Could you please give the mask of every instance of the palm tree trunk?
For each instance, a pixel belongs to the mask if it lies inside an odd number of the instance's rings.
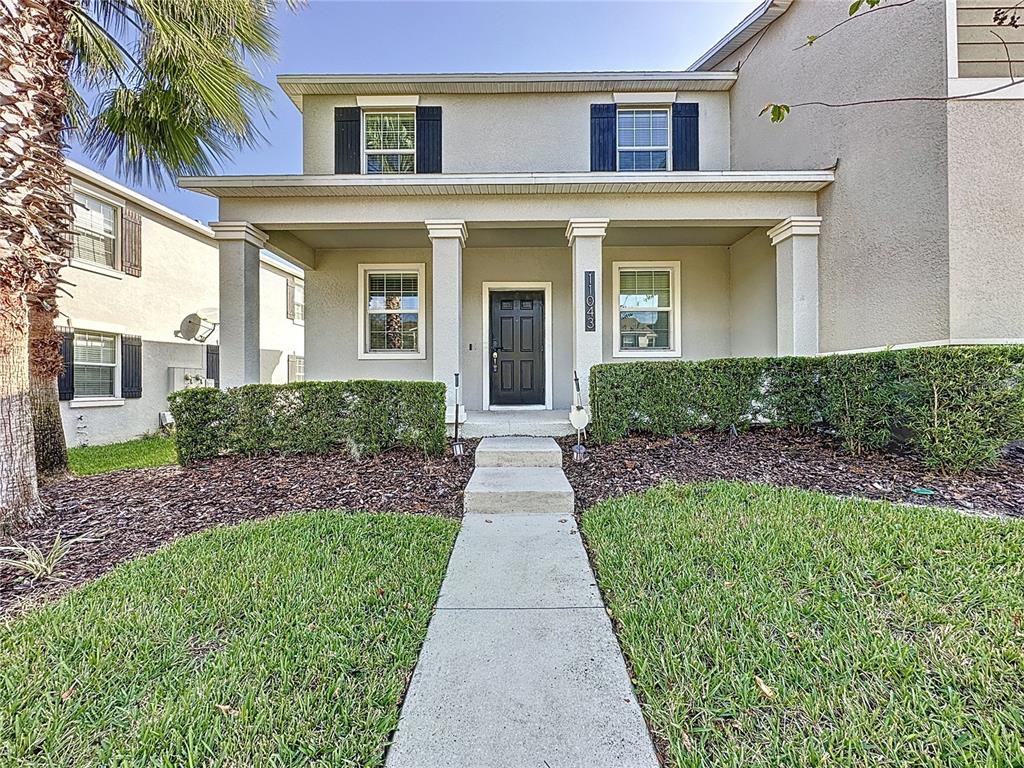
[[[30,522],[40,514],[41,508],[38,492],[33,445],[33,434],[28,381],[28,324],[27,309],[22,299],[20,309],[5,300],[0,308],[0,532],[10,532]]]
[[[57,314],[56,285],[48,281],[43,287],[29,298],[29,387],[34,435],[34,450],[37,475],[41,482],[63,478],[68,474],[68,456],[59,403],[57,380],[63,366],[61,350],[61,334],[56,330],[55,321]]]
[[[66,263],[70,205],[62,137],[67,106],[65,96],[70,55],[65,46],[67,0],[27,2],[0,0],[0,49],[5,53],[0,63],[0,139],[0,530],[11,530],[40,515],[29,377],[29,308],[35,296],[55,296],[60,268]],[[53,345],[43,342],[43,358]]]

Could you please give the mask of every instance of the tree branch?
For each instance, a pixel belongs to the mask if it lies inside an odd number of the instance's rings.
[[[837,23],[830,28],[819,34],[815,35],[809,35],[806,42],[792,50],[797,51],[810,46],[816,41],[834,31],[845,24],[864,17],[871,13],[883,10],[896,8],[908,5],[916,1],[914,0],[904,0],[900,2],[885,5],[881,4],[875,6],[859,14],[855,12],[845,19]]]

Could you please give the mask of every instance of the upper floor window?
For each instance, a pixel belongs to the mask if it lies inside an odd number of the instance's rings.
[[[74,196],[73,243],[73,258],[82,260],[108,267],[112,269],[116,268],[117,252],[117,210],[113,205],[76,190]]]
[[[416,144],[416,112],[391,112],[364,112],[364,144],[366,173],[371,174],[415,174]]]
[[[617,109],[616,124],[618,167],[620,171],[664,171],[670,168],[670,151],[669,110],[662,108],[644,108],[640,109]]]
[[[304,322],[304,283],[301,281],[296,281],[294,289],[294,294],[293,298],[294,304],[294,320],[297,322]]]

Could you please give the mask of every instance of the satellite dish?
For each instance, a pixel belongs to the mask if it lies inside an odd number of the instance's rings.
[[[217,323],[212,322],[201,315],[197,313],[190,313],[181,322],[178,330],[174,332],[174,336],[187,340],[194,340],[201,343],[206,341],[217,327]]]

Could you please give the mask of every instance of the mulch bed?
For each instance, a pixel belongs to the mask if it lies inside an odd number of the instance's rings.
[[[823,434],[767,429],[756,429],[737,435],[706,433],[687,434],[671,438],[636,436],[609,445],[588,447],[586,463],[565,462],[565,471],[576,494],[577,511],[582,511],[601,500],[647,489],[667,479],[685,483],[721,479],[767,483],[848,496],[958,508],[976,513],[1024,517],[1024,444],[1010,446],[997,466],[957,477],[942,477],[910,455],[874,455],[854,456],[844,451],[837,441]],[[561,442],[567,455],[576,438],[564,438]],[[936,491],[928,497],[914,492],[915,487]]]
[[[395,450],[357,461],[344,454],[317,456],[226,457],[183,468],[175,466],[123,471],[57,482],[42,489],[42,498],[53,509],[42,523],[15,536],[23,544],[35,543],[46,552],[58,532],[64,540],[84,534],[89,538],[75,544],[60,565],[64,581],[44,583],[27,582],[22,572],[0,565],[0,616],[39,598],[49,599],[70,587],[91,580],[124,561],[152,551],[176,538],[216,526],[263,518],[288,511],[327,508],[431,514],[458,517],[462,515],[462,493],[473,468],[472,453],[475,443],[467,440],[470,456],[459,465],[452,457],[430,459],[415,451]]]

